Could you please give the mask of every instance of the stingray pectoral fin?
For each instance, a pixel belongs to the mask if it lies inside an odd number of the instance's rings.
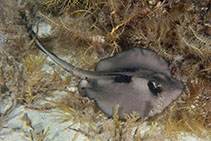
[[[115,106],[119,105],[119,110],[118,115],[123,119],[125,114],[129,114],[133,112],[134,111],[138,113],[139,113],[140,116],[144,116],[144,108],[143,100],[145,100],[145,99],[142,94],[143,94],[142,91],[140,91],[136,89],[129,83],[107,83],[106,80],[100,80],[102,81],[92,88],[87,88],[86,90],[86,94],[89,98],[94,99],[95,99],[98,106],[102,111],[110,117],[112,116],[114,112]],[[105,81],[105,83],[102,82]]]
[[[170,76],[170,71],[168,67],[168,63],[160,56],[156,53],[148,49],[138,48],[133,48],[131,49],[117,54],[112,57],[104,59],[99,62],[96,67],[96,71],[110,71],[120,69],[129,68],[127,69],[134,68],[143,68],[151,70],[157,72],[161,72],[168,76]]]
[[[102,112],[104,112],[107,116],[112,117],[113,113],[114,103],[108,99],[106,97],[105,100],[103,96],[105,93],[99,88],[85,88],[85,92],[86,96],[90,99],[95,100],[98,107],[98,108],[102,110]]]

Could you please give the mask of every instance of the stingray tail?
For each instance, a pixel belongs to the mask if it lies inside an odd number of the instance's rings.
[[[62,67],[64,69],[69,72],[74,73],[72,74],[80,77],[84,79],[89,78],[97,78],[101,75],[99,74],[97,74],[92,71],[89,71],[83,70],[72,65],[63,60],[58,57],[53,53],[48,50],[48,49],[44,47],[40,41],[36,36],[35,32],[32,29],[32,27],[30,27],[29,26],[28,31],[30,34],[31,39],[35,39],[35,43],[38,48],[47,55],[56,63]]]
[[[98,78],[102,76],[103,75],[99,73],[99,74],[92,71],[89,71],[83,70],[72,65],[63,60],[58,57],[53,53],[51,52],[46,48],[45,48],[37,37],[35,32],[34,32],[32,28],[32,24],[30,18],[33,15],[29,14],[30,13],[34,13],[32,8],[30,12],[28,13],[28,12],[24,10],[25,11],[19,12],[23,20],[24,18],[26,28],[28,33],[30,33],[30,37],[33,41],[34,38],[36,46],[43,52],[50,57],[53,61],[59,65],[67,71],[73,73],[75,75],[80,77],[84,79],[89,78]]]

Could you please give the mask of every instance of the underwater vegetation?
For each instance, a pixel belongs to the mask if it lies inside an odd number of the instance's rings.
[[[178,139],[180,134],[187,133],[194,134],[206,140],[211,133],[211,19],[210,0],[204,0],[200,1],[196,0],[170,0],[166,1],[154,0],[70,0],[35,0],[17,1],[17,5],[11,1],[2,0],[0,4],[0,84],[0,100],[2,105],[6,99],[10,103],[5,109],[0,111],[0,131],[12,117],[7,117],[18,105],[23,105],[28,109],[44,112],[48,112],[53,109],[57,108],[61,110],[61,115],[59,118],[65,122],[70,120],[74,124],[68,125],[67,130],[71,132],[75,131],[86,136],[88,139],[97,140],[161,140],[171,138]],[[34,40],[30,40],[25,24],[35,24],[37,23],[45,23],[51,26],[51,33],[39,36],[40,39],[45,46],[59,56],[72,56],[65,59],[72,64],[83,69],[92,70],[97,62],[102,59],[128,49],[136,47],[141,47],[153,50],[163,57],[169,62],[171,71],[174,77],[182,81],[185,85],[185,89],[182,95],[163,112],[147,120],[147,124],[144,120],[138,120],[135,114],[129,115],[124,121],[120,120],[117,114],[114,114],[113,118],[109,118],[98,109],[93,101],[79,95],[78,90],[71,90],[76,87],[79,81],[77,77],[68,74],[61,69],[55,66],[34,47]],[[43,140],[50,129],[46,129],[41,133],[25,133],[28,138],[35,136]],[[29,124],[30,119],[25,115],[23,119],[34,132],[33,126]],[[66,97],[57,97],[56,94],[60,91],[66,92]],[[146,124],[150,126],[147,132],[143,133],[143,126]],[[74,128],[75,124],[79,124],[79,128]],[[73,138],[77,140],[79,133]],[[26,17],[30,23],[25,22]],[[13,12],[9,11],[13,8]]]

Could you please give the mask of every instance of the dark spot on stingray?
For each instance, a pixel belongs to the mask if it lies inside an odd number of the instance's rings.
[[[89,71],[78,68],[72,65],[61,59],[54,54],[47,50],[35,36],[35,34],[31,29],[31,37],[36,38],[35,42],[39,49],[49,56],[52,60],[63,68],[67,71],[73,73],[73,75],[77,76],[81,78],[81,80],[78,86],[79,91],[82,95],[95,100],[97,105],[108,117],[112,117],[114,112],[115,106],[119,104],[120,110],[118,114],[121,119],[125,119],[124,115],[131,114],[132,112],[136,112],[142,118],[154,116],[156,114],[161,112],[170,104],[180,96],[183,90],[184,86],[182,82],[173,78],[169,69],[168,64],[163,58],[153,51],[139,47],[128,50],[117,54],[112,57],[107,58],[102,60],[96,64],[96,69],[93,71]]]
[[[119,75],[115,77],[114,78],[114,82],[119,83],[130,83],[132,79],[132,76],[124,75]]]
[[[134,72],[138,70],[138,68],[122,68],[122,69],[111,71],[114,72]]]
[[[153,94],[157,96],[158,94],[162,92],[162,90],[161,86],[158,86],[160,85],[155,83],[157,82],[149,81],[147,84],[149,88],[149,89]]]

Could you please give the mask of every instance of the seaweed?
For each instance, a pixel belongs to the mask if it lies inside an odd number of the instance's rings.
[[[40,70],[42,66],[44,61],[43,57],[37,56],[33,56],[31,55],[24,59],[23,62],[26,68],[26,77],[28,78],[26,84],[26,86],[23,91],[25,91],[24,95],[22,96],[25,101],[30,104],[37,95],[36,94],[39,89],[40,88],[42,84],[42,79],[43,81],[45,73],[40,71]]]

